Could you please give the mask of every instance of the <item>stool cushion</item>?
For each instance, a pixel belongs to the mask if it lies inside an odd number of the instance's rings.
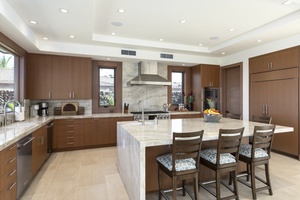
[[[251,144],[242,144],[240,147],[240,149],[239,154],[247,157],[251,158],[251,154],[252,146]],[[258,158],[267,157],[269,156],[267,152],[261,148],[257,148],[256,147],[255,152],[254,158]]]
[[[202,150],[200,155],[201,157],[202,158],[216,165],[217,149],[205,149],[207,150]],[[228,153],[222,153],[224,154],[220,154],[220,164],[227,164],[236,162],[236,160],[234,156],[232,154]]]
[[[175,170],[178,171],[183,171],[187,170],[196,169],[196,163],[194,159],[190,158],[186,159],[177,159],[175,162]],[[165,154],[157,157],[156,160],[166,167],[168,170],[172,171],[172,155],[171,153],[169,154]]]

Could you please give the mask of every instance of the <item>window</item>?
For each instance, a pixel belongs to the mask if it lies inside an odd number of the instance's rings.
[[[172,104],[178,104],[183,103],[183,102],[184,80],[183,72],[172,72]]]
[[[122,111],[122,64],[121,62],[99,61],[93,60],[92,65],[93,65],[92,86],[92,114],[101,113],[121,113]]]
[[[14,78],[15,74],[15,56],[8,51],[2,47],[0,45],[0,113],[4,113],[4,106],[7,101],[16,99],[15,98],[15,82]]]
[[[99,67],[99,106],[115,106],[115,69],[109,68],[105,68]]]

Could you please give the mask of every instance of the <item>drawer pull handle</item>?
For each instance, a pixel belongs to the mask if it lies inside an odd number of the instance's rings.
[[[66,131],[69,133],[73,133],[75,131]]]
[[[72,142],[70,143],[66,143],[69,145],[75,144]]]
[[[17,145],[14,145],[8,149],[11,150],[15,148],[16,146]]]
[[[16,182],[15,182],[10,186],[9,190],[11,190],[16,184]]]
[[[73,139],[75,137],[66,137],[69,139]]]
[[[14,162],[16,159],[16,157],[12,158],[9,162],[10,163]]]
[[[67,125],[67,127],[74,127],[74,125]]]
[[[8,175],[11,176],[17,171],[15,170],[13,171]]]

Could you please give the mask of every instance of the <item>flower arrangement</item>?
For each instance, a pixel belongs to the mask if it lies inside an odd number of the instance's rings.
[[[190,104],[194,102],[195,98],[195,97],[192,91],[188,94],[188,95],[186,99],[188,101],[186,102]]]

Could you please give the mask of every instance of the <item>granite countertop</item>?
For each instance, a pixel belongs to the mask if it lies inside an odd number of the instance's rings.
[[[203,142],[204,141],[214,140],[218,139],[219,128],[227,129],[245,127],[243,136],[250,136],[253,134],[254,126],[258,125],[265,125],[262,123],[255,122],[244,120],[239,120],[226,118],[222,118],[219,122],[207,122],[202,118],[195,118],[191,119],[182,119],[162,120],[158,121],[158,125],[154,125],[154,122],[150,121],[146,121],[146,125],[141,125],[141,122],[134,121],[130,122],[118,122],[121,126],[141,144],[144,146],[155,146],[167,144],[172,144],[172,132],[189,132],[193,131],[204,130]],[[275,133],[282,133],[291,132],[294,130],[293,127],[288,127],[284,126],[276,125]]]
[[[74,119],[95,118],[120,117],[131,117],[134,115],[129,113],[128,114],[122,113],[106,113],[104,114],[88,114],[84,115],[56,116],[39,117],[37,118],[33,117],[29,118],[24,121],[20,122],[16,122],[14,123],[0,128],[0,151],[21,139],[36,130],[45,125],[51,121],[55,119]],[[170,112],[170,115],[175,114],[200,114],[200,112],[192,111],[188,111],[190,112]]]

